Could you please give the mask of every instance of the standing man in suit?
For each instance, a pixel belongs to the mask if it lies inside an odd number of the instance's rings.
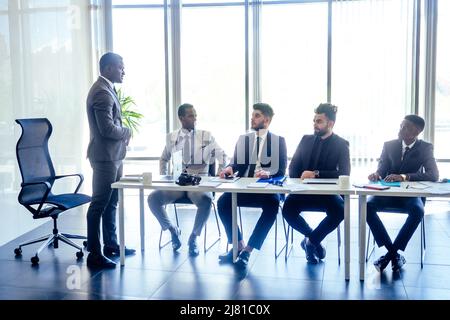
[[[404,251],[408,243],[424,216],[424,204],[425,198],[413,197],[391,197],[375,196],[369,198],[367,204],[367,222],[379,247],[384,246],[389,251],[374,262],[375,268],[381,273],[391,261],[392,271],[399,271],[406,262],[405,258],[396,251]],[[377,170],[368,177],[372,182],[382,179],[387,182],[420,181],[438,181],[439,174],[433,152],[433,145],[417,138],[423,130],[426,122],[418,115],[407,115],[401,123],[398,135],[398,139],[390,141],[384,143]],[[377,211],[394,211],[407,212],[408,217],[393,243],[378,215]]]
[[[226,155],[217,143],[209,131],[197,130],[195,127],[197,115],[193,105],[185,103],[178,108],[178,115],[182,128],[168,134],[166,144],[160,159],[160,174],[164,175],[168,175],[168,165],[173,153],[181,150],[183,157],[183,170],[190,174],[208,176],[210,164],[214,164],[217,158],[218,159],[220,171],[226,161]],[[170,191],[156,190],[151,193],[148,198],[148,204],[152,212],[159,222],[163,230],[169,230],[172,238],[172,247],[174,251],[178,250],[181,246],[181,239],[180,241],[181,230],[175,225],[170,220],[165,209],[166,204],[175,202],[180,199],[187,198],[197,206],[197,212],[191,234],[188,241],[189,253],[190,256],[197,256],[199,253],[197,238],[200,234],[209,216],[213,196],[211,192],[200,192]],[[211,175],[217,175],[214,171]]]
[[[250,177],[263,178],[284,176],[287,164],[287,153],[285,139],[272,133],[268,129],[274,114],[270,105],[263,103],[256,103],[253,107],[253,111],[251,119],[251,128],[255,131],[248,134],[240,136],[236,145],[233,158],[230,163],[219,175],[223,178],[236,172],[239,177]],[[243,269],[247,267],[251,252],[255,249],[260,249],[276,218],[280,200],[278,194],[237,194],[237,202],[238,206],[262,208],[262,213],[246,245],[241,232],[238,228],[238,250],[239,254],[236,263],[237,267]],[[228,238],[228,243],[232,243],[232,220],[231,193],[225,193],[218,199],[218,210]],[[233,263],[233,249],[219,257],[219,261],[223,263]]]
[[[102,268],[114,268],[116,263],[104,256],[112,257],[120,255],[116,232],[116,213],[118,198],[118,189],[111,189],[111,184],[119,180],[122,175],[123,168],[122,161],[125,157],[126,151],[131,135],[130,129],[122,126],[121,113],[121,107],[113,83],[121,83],[125,74],[123,61],[122,57],[114,53],[106,53],[101,58],[99,64],[101,74],[96,82],[92,85],[87,98],[87,111],[90,133],[90,141],[88,146],[87,155],[93,170],[93,178],[92,187],[93,191],[92,200],[87,213],[88,244],[87,249],[90,253],[87,258],[87,266]],[[103,242],[103,256],[100,241],[100,221],[102,222]],[[134,254],[136,250],[125,248],[125,255]]]
[[[337,178],[341,175],[350,175],[349,142],[332,132],[336,119],[337,107],[328,103],[322,103],[315,109],[314,124],[314,135],[304,135],[296,150],[289,167],[289,177],[294,178],[308,179],[321,178]],[[306,258],[309,263],[317,263],[319,259],[325,259],[326,249],[321,245],[321,241],[338,226],[344,218],[344,199],[339,195],[289,195],[285,201],[282,213],[287,222],[296,230],[306,236],[302,241],[300,246],[306,251]],[[326,216],[314,230],[308,224],[300,214],[303,211],[326,211]]]

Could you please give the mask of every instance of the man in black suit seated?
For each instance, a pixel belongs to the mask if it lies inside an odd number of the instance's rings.
[[[284,176],[287,164],[287,153],[285,139],[272,133],[268,129],[274,114],[270,105],[263,103],[258,103],[253,106],[253,111],[251,119],[251,128],[255,131],[240,136],[236,145],[231,163],[219,174],[223,178],[236,172],[239,177],[250,177],[263,178]],[[239,254],[235,265],[242,270],[246,268],[253,249],[260,249],[276,218],[279,205],[279,194],[250,194],[245,193],[237,195],[237,206],[262,208],[262,213],[246,246],[241,233],[238,229],[238,250]],[[218,212],[226,232],[229,244],[232,242],[232,218],[231,193],[225,193],[218,199]],[[219,256],[219,261],[223,263],[231,263],[233,254],[232,250]]]
[[[406,262],[405,258],[396,251],[404,251],[413,234],[424,216],[424,201],[418,197],[391,197],[375,196],[369,198],[367,205],[367,222],[379,247],[384,246],[389,251],[374,262],[375,268],[381,273],[391,261],[393,271],[399,271]],[[397,139],[385,142],[379,162],[377,171],[367,177],[372,181],[383,179],[387,182],[420,181],[437,181],[439,175],[433,152],[433,145],[417,138],[424,128],[425,124],[424,120],[416,115],[407,115],[401,124]],[[407,212],[408,217],[393,243],[377,213],[381,211],[394,211]]]
[[[289,177],[294,178],[337,178],[341,175],[350,175],[349,142],[333,133],[333,129],[336,119],[337,107],[327,103],[322,103],[315,109],[314,124],[314,135],[305,135],[300,141],[289,167]],[[339,195],[288,195],[283,207],[283,216],[290,225],[305,236],[301,243],[301,247],[305,250],[308,263],[317,263],[319,259],[325,258],[326,253],[325,248],[321,245],[321,241],[338,226],[344,218],[344,199]],[[303,211],[315,211],[326,212],[326,216],[314,230],[308,224],[300,214]]]

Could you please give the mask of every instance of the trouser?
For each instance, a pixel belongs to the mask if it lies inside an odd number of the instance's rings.
[[[149,195],[148,200],[148,204],[152,212],[159,222],[163,230],[167,230],[172,224],[164,207],[166,204],[175,203],[179,200],[187,197],[193,204],[197,206],[197,211],[192,232],[195,236],[200,236],[202,230],[209,216],[213,196],[211,192],[196,192],[174,191],[170,191],[156,190]]]
[[[375,196],[373,197],[369,197],[367,204],[367,222],[379,247],[384,246],[389,250],[391,247],[395,251],[400,250],[404,251],[409,241],[412,237],[415,231],[422,220],[424,215],[424,201],[418,197],[393,197]],[[395,212],[408,214],[406,221],[402,227],[393,243],[390,238],[385,227],[377,214],[380,211]]]
[[[113,161],[95,162],[91,161],[91,166],[93,170],[92,191],[92,199],[87,214],[87,235],[88,241],[87,251],[95,253],[101,253],[100,234],[100,220],[102,224],[103,242],[105,246],[112,247],[118,247],[116,231],[116,214],[118,199],[118,189],[112,189],[111,184],[120,180],[123,170],[122,161]]]
[[[237,206],[262,208],[262,213],[248,241],[248,245],[256,249],[260,249],[267,235],[275,221],[279,205],[279,194],[237,194]],[[231,193],[225,193],[218,199],[218,207],[219,215],[224,226],[228,239],[228,243],[232,243],[232,218]],[[241,231],[238,226],[238,239],[239,241],[243,240]]]
[[[310,239],[311,242],[318,245],[327,235],[337,228],[340,223],[344,218],[344,201],[342,197],[338,195],[289,195],[284,202],[282,213],[289,225]],[[306,221],[300,214],[303,211],[316,211],[325,212],[326,216],[314,230],[313,230]]]

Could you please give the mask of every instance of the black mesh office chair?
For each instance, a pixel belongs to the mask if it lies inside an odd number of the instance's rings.
[[[218,232],[218,236],[209,246],[207,243],[207,222],[205,223],[204,238],[204,251],[205,253],[213,246],[220,241],[221,237],[221,232],[218,218],[216,205],[214,199],[215,193],[213,193],[213,198],[212,205],[215,217]],[[178,213],[177,208],[177,204],[192,204],[192,202],[188,197],[184,197],[177,200],[173,203],[177,227],[179,227]],[[216,176],[215,167],[216,169],[215,163],[209,165],[208,172],[208,176]],[[159,249],[163,248],[171,242],[171,240],[166,242],[167,243],[162,244],[162,238],[163,232],[162,228],[160,232],[159,243]]]
[[[77,249],[76,255],[77,259],[83,257],[82,247],[70,240],[71,238],[80,239],[86,239],[86,237],[82,236],[59,233],[57,226],[57,220],[59,215],[63,212],[70,209],[91,202],[91,197],[83,194],[77,193],[83,181],[83,176],[80,174],[62,175],[55,175],[55,171],[51,159],[48,148],[48,141],[52,132],[52,126],[48,119],[44,118],[36,119],[15,119],[22,129],[22,134],[17,143],[16,148],[16,154],[22,178],[21,189],[18,198],[19,203],[29,210],[32,214],[34,219],[49,218],[53,218],[53,233],[33,240],[22,243],[14,251],[17,257],[22,255],[22,247],[39,242],[44,242],[31,259],[32,264],[38,264],[39,260],[38,254],[47,246],[51,245],[55,248],[58,248],[58,242],[61,241]],[[80,180],[77,187],[73,193],[54,195],[51,190],[55,180],[70,176],[78,176]]]
[[[421,259],[421,268],[423,268],[423,263],[425,255],[426,248],[425,229],[425,215],[424,215],[421,221],[420,225],[420,229],[421,247],[420,253]],[[370,248],[370,244],[371,232],[370,227],[368,231],[368,236],[366,248],[366,260],[365,258],[366,264],[373,253],[375,249],[376,245],[375,239],[373,237],[373,242],[371,250]],[[381,211],[379,212],[401,213],[406,213],[408,212],[404,211],[394,208],[388,208]],[[424,207],[426,202],[426,197],[422,197],[421,199],[423,203]]]

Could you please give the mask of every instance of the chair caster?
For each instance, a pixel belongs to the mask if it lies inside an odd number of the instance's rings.
[[[87,247],[87,240],[83,241],[83,246],[86,247]]]
[[[21,256],[22,254],[22,249],[20,248],[16,248],[15,247],[14,252],[16,256]]]
[[[39,261],[39,259],[37,255],[35,255],[35,256],[31,258],[31,261],[32,265],[38,265]]]
[[[76,255],[77,259],[81,259],[84,255],[85,254],[81,251],[78,251],[77,253],[76,251]]]

